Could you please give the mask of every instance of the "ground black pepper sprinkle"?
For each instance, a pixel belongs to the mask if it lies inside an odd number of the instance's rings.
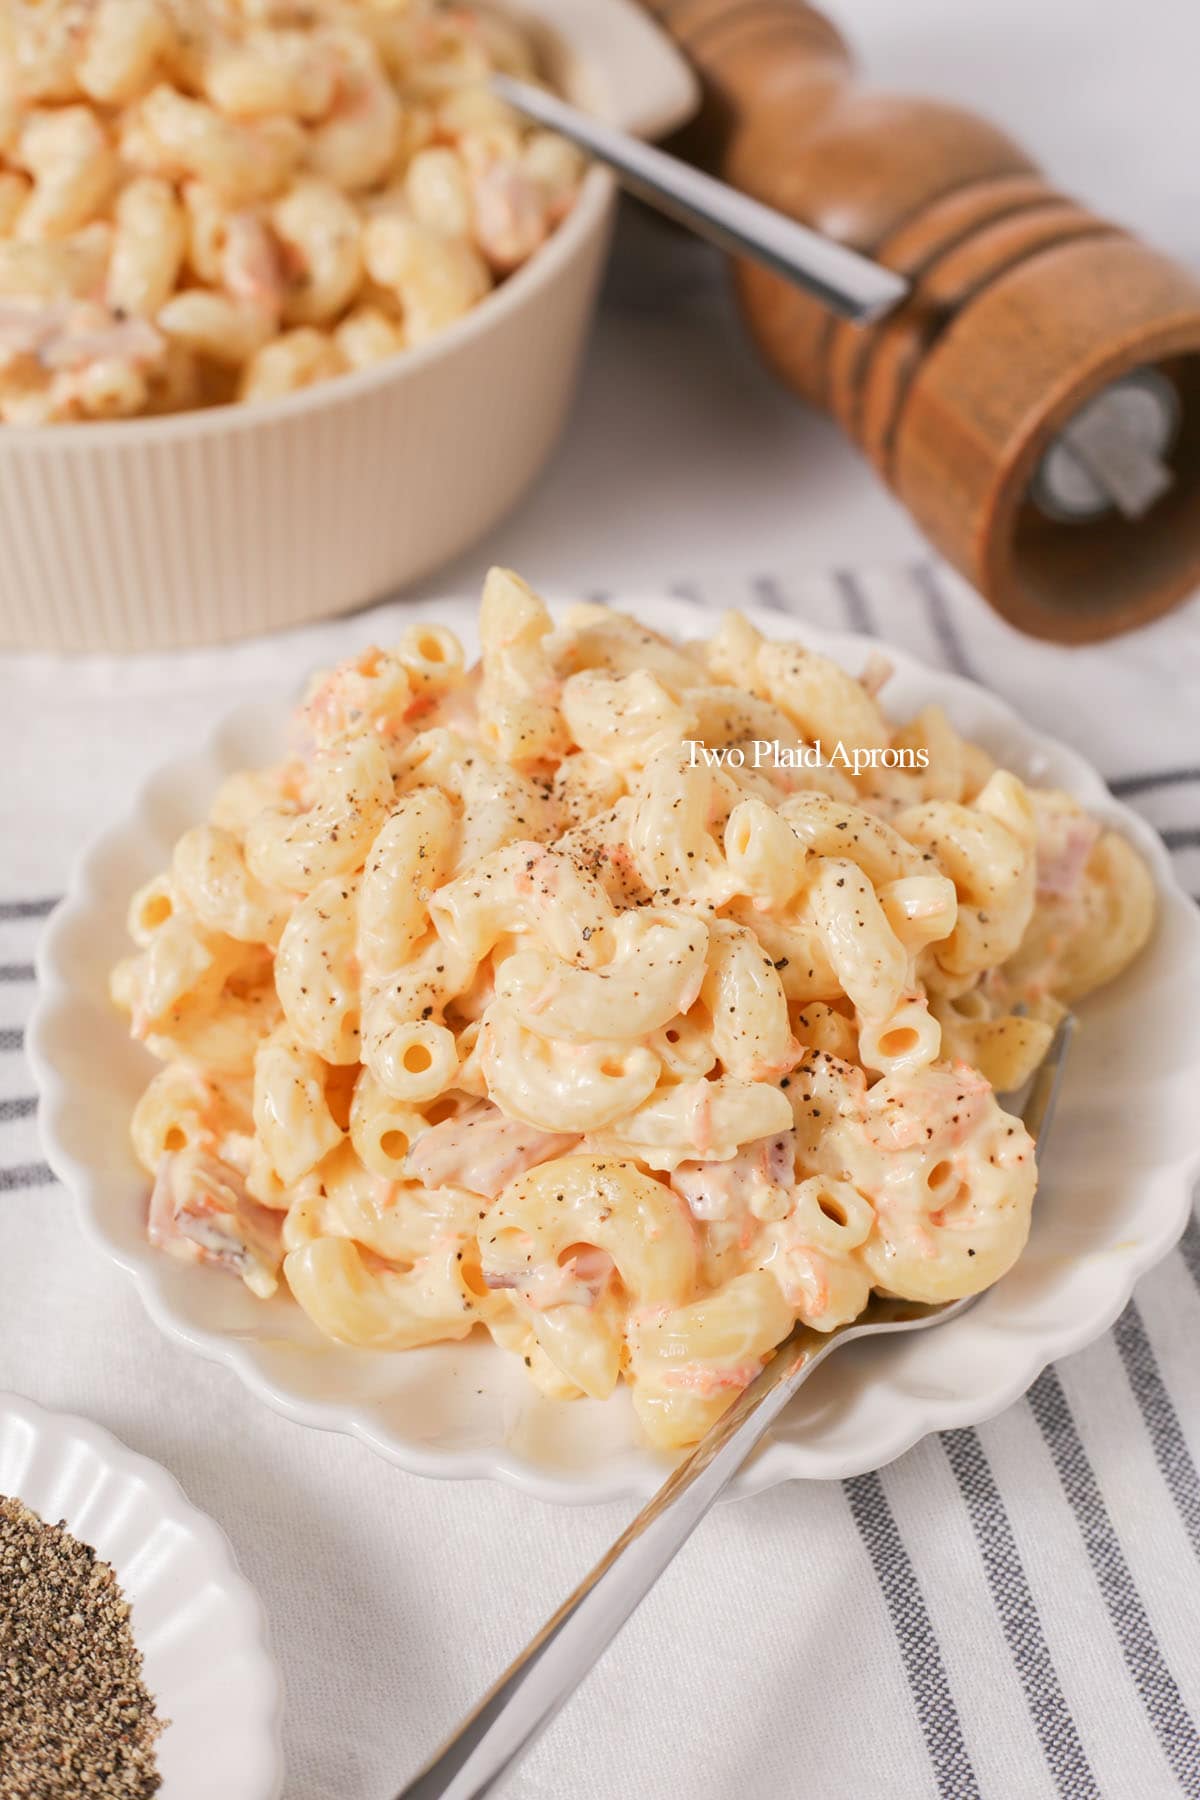
[[[155,1742],[163,1727],[141,1678],[142,1657],[132,1638],[129,1610],[111,1567],[61,1526],[47,1525],[17,1500],[0,1496],[0,1797],[4,1800],[90,1800],[144,1800],[162,1785],[155,1763]]]

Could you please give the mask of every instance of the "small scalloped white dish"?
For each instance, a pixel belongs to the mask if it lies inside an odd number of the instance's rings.
[[[51,1412],[16,1394],[0,1392],[0,1494],[16,1498],[50,1524],[62,1523],[113,1568],[130,1608],[133,1637],[144,1658],[143,1679],[167,1728],[156,1744],[164,1800],[275,1800],[282,1793],[281,1682],[267,1646],[266,1620],[260,1602],[238,1569],[225,1534],[190,1504],[171,1475],[84,1418]]]
[[[30,1036],[47,1157],[76,1198],[81,1222],[95,1244],[131,1273],[151,1315],[166,1333],[234,1369],[256,1395],[298,1423],[350,1433],[407,1470],[432,1477],[497,1477],[547,1501],[590,1502],[652,1493],[672,1462],[641,1444],[626,1390],[606,1401],[553,1402],[534,1392],[519,1361],[482,1338],[391,1355],[327,1345],[288,1298],[262,1303],[226,1276],[178,1264],[151,1250],[145,1236],[146,1181],[127,1143],[130,1112],[153,1066],[107,1001],[108,967],[128,949],[123,916],[134,888],[167,865],[174,837],[202,817],[224,774],[280,756],[287,708],[282,701],[239,710],[198,755],[155,774],[123,821],[86,853],[40,944],[40,1002]],[[1046,1364],[1099,1336],[1121,1312],[1136,1279],[1168,1252],[1184,1227],[1200,1156],[1195,1097],[1200,1088],[1200,912],[1176,885],[1163,844],[1147,825],[1113,799],[1101,779],[1076,753],[1028,728],[999,700],[957,677],[928,670],[901,651],[887,651],[896,670],[883,695],[888,713],[904,718],[936,699],[960,727],[1025,778],[1067,789],[1137,846],[1155,872],[1161,911],[1153,941],[1125,976],[1084,1004],[1042,1179],[1030,1243],[1018,1266],[974,1308],[939,1331],[846,1348],[816,1372],[767,1443],[741,1474],[734,1491],[751,1494],[790,1478],[840,1478],[881,1466],[931,1431],[983,1421],[1019,1397]],[[858,672],[877,643],[815,630],[775,612],[750,613],[764,635],[797,636]],[[706,621],[696,607],[675,600],[635,597],[618,602],[655,628],[687,637]],[[425,608],[474,645],[474,604],[449,600]]]

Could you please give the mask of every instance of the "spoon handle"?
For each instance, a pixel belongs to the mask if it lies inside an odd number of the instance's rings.
[[[925,1330],[974,1306],[979,1295],[954,1302],[927,1306],[877,1297],[866,1315],[825,1335],[799,1325],[757,1377],[666,1481],[581,1583],[487,1693],[449,1741],[400,1794],[396,1800],[475,1800],[490,1794],[567,1701],[811,1373],[828,1356],[854,1338]]]
[[[498,73],[489,81],[493,92],[525,116],[561,134],[613,169],[627,190],[729,253],[751,258],[804,289],[837,314],[857,324],[867,324],[894,308],[909,292],[908,282],[896,273],[677,159],[601,122],[543,89]]]
[[[882,1333],[919,1331],[940,1323],[973,1305],[978,1295],[948,1304],[929,1307],[879,1298],[865,1317],[824,1335],[801,1326],[677,1468],[585,1578],[492,1687],[452,1737],[401,1793],[396,1800],[476,1800],[492,1792],[577,1688],[813,1370],[845,1342]]]
[[[683,1545],[810,1372],[840,1337],[821,1340],[811,1332],[798,1332],[678,1468],[491,1689],[448,1742],[398,1796],[398,1800],[472,1800],[490,1793],[565,1703]]]
[[[475,1800],[490,1794],[567,1701],[810,1374],[827,1356],[854,1339],[932,1329],[973,1307],[980,1295],[942,1304],[922,1304],[876,1295],[861,1318],[823,1335],[799,1325],[767,1365],[667,1480],[582,1582],[488,1692],[450,1740],[398,1796],[396,1800]],[[1045,1058],[1027,1086],[1019,1109],[1043,1154],[1076,1021],[1068,1013],[1060,1023]]]

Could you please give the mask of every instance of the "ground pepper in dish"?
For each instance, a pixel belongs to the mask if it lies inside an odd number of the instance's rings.
[[[90,1800],[142,1800],[160,1790],[154,1746],[163,1727],[141,1677],[142,1657],[132,1638],[129,1606],[110,1567],[60,1525],[49,1526],[17,1500],[0,1496],[0,1800]]]

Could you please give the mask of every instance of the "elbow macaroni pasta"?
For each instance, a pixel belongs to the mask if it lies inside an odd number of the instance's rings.
[[[527,125],[483,86],[493,68],[538,79],[534,46],[495,14],[433,0],[29,0],[6,0],[0,11],[0,422],[35,424],[164,413],[220,403],[271,399],[389,358],[452,325],[533,254],[572,208],[584,161],[565,141]]]
[[[133,1146],[154,1183],[149,1232],[168,1254],[225,1268],[264,1296],[281,1283],[327,1337],[388,1352],[487,1330],[548,1396],[604,1398],[624,1378],[646,1434],[667,1447],[699,1438],[798,1322],[825,1332],[858,1315],[874,1290],[930,1302],[975,1292],[1002,1276],[1024,1246],[1035,1185],[1033,1144],[995,1096],[1017,1088],[1042,1058],[1064,1005],[1125,967],[1152,929],[1154,890],[1139,857],[1062,793],[1031,789],[962,739],[936,707],[897,730],[879,709],[875,671],[861,681],[801,646],[770,643],[732,616],[709,643],[676,647],[600,606],[572,607],[559,623],[516,576],[494,570],[485,589],[478,668],[443,627],[412,626],[393,651],[372,650],[315,680],[296,716],[296,755],[276,771],[233,776],[129,909],[136,952],[113,971],[113,997],[162,1066],[136,1107]],[[264,93],[302,118],[322,97],[300,45],[288,46]],[[929,754],[798,770],[785,755],[821,735],[846,746]],[[245,68],[227,67],[216,86],[254,120],[259,93]],[[782,754],[764,764],[736,754],[768,729]]]

